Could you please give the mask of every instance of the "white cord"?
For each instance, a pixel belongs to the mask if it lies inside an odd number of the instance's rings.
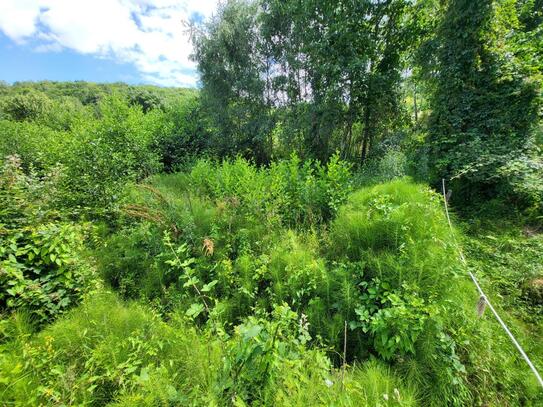
[[[468,271],[468,273],[476,287],[481,297],[488,306],[500,324],[520,353],[536,377],[536,378],[543,389],[543,379],[534,365],[526,353],[502,319],[494,308],[486,295],[480,286],[476,278],[472,272]],[[445,185],[445,180],[442,178],[442,190],[444,201],[446,215],[449,226],[452,233],[452,236],[464,266],[468,264],[459,245],[457,244],[449,214]]]

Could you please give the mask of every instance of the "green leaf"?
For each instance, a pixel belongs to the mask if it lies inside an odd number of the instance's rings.
[[[262,331],[263,327],[260,325],[251,325],[253,326],[246,327],[244,331],[243,330],[243,335],[245,339],[250,339],[255,337]]]
[[[201,292],[208,292],[212,289],[211,288],[215,286],[218,282],[217,280],[214,280],[209,283],[204,285],[201,290]]]
[[[196,318],[204,309],[204,307],[202,304],[198,303],[192,303],[190,307],[186,312],[185,314],[190,317],[192,318]]]

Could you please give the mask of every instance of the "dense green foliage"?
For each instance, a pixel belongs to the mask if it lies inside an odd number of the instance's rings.
[[[466,272],[473,272],[538,369],[543,371],[543,271],[541,262],[543,205],[542,44],[543,16],[540,0],[301,1],[231,0],[222,3],[213,19],[193,24],[194,57],[201,75],[201,90],[77,82],[0,83],[0,405],[235,406],[542,406],[543,392],[505,333],[484,306]],[[448,185],[453,227],[448,223],[439,186],[443,177]],[[467,263],[458,257],[464,247]]]
[[[78,302],[93,280],[93,270],[82,260],[83,242],[89,225],[70,222],[65,219],[54,209],[56,188],[55,173],[42,180],[24,174],[20,167],[20,162],[14,157],[9,157],[0,171],[0,237],[0,284],[3,288],[0,294],[0,307],[5,310],[24,310],[36,321],[40,323],[47,322]]]
[[[141,220],[135,224],[131,221],[107,242],[100,256],[100,268],[106,280],[127,298],[142,299],[153,304],[159,313],[167,315],[174,310],[183,310],[188,319],[226,340],[253,315],[273,315],[277,307],[285,303],[300,316],[302,325],[307,325],[307,344],[334,349],[329,358],[340,363],[346,326],[347,359],[352,362],[374,357],[388,361],[398,374],[406,374],[426,404],[440,405],[443,399],[456,406],[487,400],[504,401],[497,378],[509,381],[509,401],[524,397],[530,391],[523,381],[527,373],[511,364],[513,360],[491,352],[492,346],[503,348],[503,335],[496,335],[498,327],[474,322],[476,298],[464,278],[438,196],[427,189],[407,181],[398,181],[358,191],[351,195],[328,227],[322,217],[315,217],[317,200],[303,201],[303,196],[296,193],[274,195],[272,186],[282,184],[282,177],[288,179],[291,190],[301,190],[326,180],[330,167],[316,180],[307,171],[303,177],[294,178],[286,170],[299,171],[295,158],[262,171],[240,159],[216,166],[206,161],[197,162],[190,173],[156,177],[134,191],[133,203],[125,207],[126,214]],[[254,400],[255,387],[264,389],[259,375],[267,368],[250,365],[248,376],[237,377],[229,386],[248,386],[235,390],[238,395],[248,391],[245,401]],[[485,364],[496,365],[491,375],[478,370]],[[476,383],[488,383],[484,393],[479,393]],[[267,395],[259,393],[258,400],[265,402]],[[485,342],[489,351],[478,349]],[[251,349],[235,348],[243,354]],[[280,172],[274,170],[277,166],[285,168]],[[337,203],[345,202],[345,195]]]
[[[457,204],[477,204],[495,198],[512,201],[517,209],[526,210],[535,218],[541,216],[543,197],[541,145],[542,121],[541,7],[538,1],[489,0],[479,4],[464,0],[434,1],[297,1],[237,0],[224,3],[211,21],[193,26],[195,55],[202,78],[202,104],[219,137],[217,145],[222,154],[242,154],[260,163],[287,156],[294,150],[303,158],[315,158],[325,162],[334,152],[364,168],[375,166],[385,156],[401,149],[410,159],[409,167],[416,176],[436,186],[443,178],[450,182]]]
[[[232,1],[225,3],[208,26],[198,28],[194,37],[195,55],[202,76],[204,105],[209,108],[210,116],[223,137],[222,150],[248,153],[259,162],[267,162],[272,158],[293,150],[302,156],[326,160],[339,147],[343,156],[364,161],[373,147],[398,124],[402,123],[403,113],[401,105],[400,74],[403,66],[401,54],[408,46],[414,30],[408,22],[408,3],[402,0],[383,2],[315,1],[310,0],[299,2],[267,1]]]
[[[510,345],[489,321],[474,321],[473,297],[462,273],[438,197],[426,188],[401,180],[337,196],[349,185],[348,169],[338,160],[325,167],[302,165],[295,158],[261,170],[240,159],[218,165],[208,161],[199,161],[190,172],[156,177],[131,192],[123,209],[126,215],[118,232],[109,237],[96,257],[101,274],[123,297],[144,300],[152,309],[126,308],[111,296],[91,294],[84,308],[34,337],[29,337],[21,314],[3,322],[4,334],[13,339],[6,343],[1,368],[6,379],[5,400],[31,400],[61,403],[156,403],[226,404],[231,402],[269,405],[346,404],[389,399],[386,405],[413,405],[415,397],[429,405],[477,403],[481,401],[510,402],[537,397]],[[391,373],[366,361],[362,372],[349,370],[347,376],[331,367],[342,360],[344,338],[348,362],[378,358],[388,362]],[[320,184],[322,201],[304,200],[305,189],[316,195]],[[401,388],[389,375],[408,378]],[[324,214],[335,214],[340,209],[328,228]],[[13,363],[25,354],[26,365]],[[505,381],[508,387],[506,396],[499,390]],[[506,353],[494,354],[496,346]],[[478,383],[486,383],[483,392]]]
[[[96,105],[103,99],[114,94],[121,95],[131,104],[139,105],[145,113],[154,108],[164,109],[176,103],[181,97],[195,95],[196,91],[189,89],[165,88],[145,85],[131,86],[124,83],[102,84],[81,81],[69,82],[40,81],[42,82],[17,82],[11,85],[0,82],[0,95],[4,112],[13,111],[13,107],[17,105],[17,101],[33,100],[37,97],[46,105],[51,105],[55,102],[61,102],[64,106],[76,103],[92,107]]]
[[[475,196],[486,198],[501,194],[515,197],[525,205],[540,205],[542,185],[535,174],[540,175],[541,161],[534,137],[534,129],[541,104],[538,98],[540,83],[526,80],[526,70],[515,55],[515,43],[509,44],[503,42],[503,38],[508,35],[513,36],[518,21],[512,2],[491,2],[450,1],[437,35],[438,42],[435,90],[432,96],[428,138],[430,159],[434,164],[432,179],[437,182],[443,177],[453,179],[452,187],[462,194],[462,198],[468,200]]]
[[[204,119],[199,112],[198,96],[192,92],[180,96],[165,98],[159,103],[164,107],[150,110],[139,104],[131,103],[130,92],[121,92],[116,86],[80,85],[74,87],[46,82],[34,84],[17,84],[7,88],[6,95],[0,102],[5,118],[0,119],[0,156],[18,155],[22,162],[22,166],[40,177],[54,170],[59,173],[58,194],[63,197],[58,199],[67,209],[106,217],[117,205],[125,185],[128,181],[137,181],[163,170],[171,171],[196,155],[211,151],[211,146],[206,139],[208,132]],[[91,104],[83,95],[89,94],[97,96]],[[145,88],[135,89],[139,92],[148,92]],[[162,90],[152,96],[158,98]],[[37,89],[46,90],[47,94]]]
[[[243,400],[265,399],[269,405],[329,405],[333,402],[339,405],[376,405],[388,397],[390,406],[414,406],[415,400],[412,390],[403,387],[384,364],[373,362],[347,373],[342,387],[340,372],[330,372],[325,356],[317,351],[304,349],[303,328],[297,327],[296,315],[286,307],[278,308],[272,321],[254,318],[241,325],[225,347],[216,339],[201,336],[178,315],[165,324],[148,308],[132,304],[124,305],[109,292],[94,296],[75,312],[30,339],[25,320],[10,320],[3,326],[15,340],[5,347],[0,361],[2,401],[17,401],[34,404],[88,404],[128,406],[139,405],[246,405]]]

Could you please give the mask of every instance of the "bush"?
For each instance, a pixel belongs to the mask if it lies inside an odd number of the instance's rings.
[[[510,160],[504,165],[497,170],[497,177],[502,180],[501,194],[502,192],[501,200],[507,202],[507,196],[515,197],[515,200],[519,208],[522,208],[530,220],[543,224],[543,176],[543,156],[539,150],[536,154],[524,155],[514,160]]]
[[[302,165],[298,157],[293,155],[290,159],[273,163],[269,169],[260,169],[241,158],[231,162],[227,161],[218,166],[206,161],[199,161],[192,169],[189,182],[195,190],[212,198],[233,200],[246,217],[255,218],[267,223],[279,221],[283,225],[292,227],[314,225],[329,220],[345,200],[350,190],[350,166],[339,159],[338,155],[334,155],[326,166],[322,166],[316,162],[307,161]]]
[[[52,102],[46,94],[38,91],[30,91],[26,93],[14,95],[5,102],[3,109],[13,121],[34,120],[39,119],[47,114],[52,105]]]
[[[192,303],[180,287],[179,272],[172,269],[166,262],[172,260],[172,250],[165,244],[164,232],[175,250],[187,243],[186,255],[195,259],[196,277],[205,284],[217,280],[213,293],[229,304],[224,311],[224,316],[229,323],[239,320],[250,313],[250,308],[268,286],[262,306],[267,310],[284,299],[297,308],[306,303],[321,277],[312,274],[317,271],[325,275],[325,267],[322,261],[315,268],[314,263],[315,250],[304,254],[303,243],[298,243],[295,234],[283,234],[281,226],[306,217],[307,226],[315,225],[333,213],[346,198],[348,187],[348,168],[335,157],[327,167],[318,167],[315,171],[309,166],[299,170],[299,162],[295,157],[287,163],[281,163],[269,170],[259,169],[242,158],[219,165],[205,160],[198,161],[189,174],[176,174],[152,178],[149,183],[159,185],[160,190],[146,183],[134,188],[123,208],[124,213],[143,222],[135,226],[133,220],[109,239],[98,257],[102,272],[108,282],[128,298],[144,298],[158,302],[162,310],[170,309],[173,303],[188,305]],[[262,267],[262,275],[252,275],[251,267]],[[295,216],[285,212],[290,206],[297,207]],[[322,199],[315,201],[310,191],[318,191]],[[296,261],[289,258],[292,250],[300,254]],[[270,260],[258,255],[269,256],[269,247],[275,247]],[[292,193],[286,197],[283,193],[288,186]],[[286,238],[283,245],[277,244],[277,240]],[[299,193],[307,187],[307,193]]]
[[[63,167],[65,176],[59,185],[62,205],[65,209],[77,209],[87,215],[110,218],[123,193],[126,183],[140,180],[160,170],[159,155],[152,150],[159,133],[161,113],[153,111],[145,115],[139,107],[131,107],[123,100],[115,96],[104,97],[98,106],[98,117],[91,111],[75,103],[52,104],[49,112],[38,120],[16,122],[1,120],[0,158],[17,153],[22,159],[25,172],[36,171],[37,175],[43,176],[59,165]]]
[[[111,97],[103,100],[100,104],[101,119],[97,121],[87,121],[75,130],[76,140],[65,159],[68,178],[66,187],[69,192],[68,205],[88,208],[90,212],[99,215],[107,214],[119,201],[127,182],[140,180],[158,171],[160,167],[157,155],[151,151],[151,145],[156,134],[158,116],[152,114],[144,115],[139,108],[127,106],[125,102],[115,97]]]
[[[17,122],[5,120],[0,120],[0,160],[4,160],[6,156],[17,155],[21,161],[21,165],[26,172],[35,171],[42,175],[47,172],[52,170],[59,163],[64,162],[65,155],[68,151],[72,137],[70,133],[54,130],[40,123],[34,122]]]
[[[30,313],[36,322],[43,323],[53,319],[78,302],[89,288],[93,280],[93,269],[80,258],[83,252],[83,243],[88,227],[57,219],[57,214],[52,208],[55,198],[55,179],[37,180],[23,174],[18,157],[9,157],[0,171],[0,284],[3,288],[0,292],[0,309],[4,311],[24,310]]]
[[[439,397],[445,398],[450,405],[461,405],[471,398],[466,387],[465,368],[455,352],[457,335],[452,334],[466,317],[462,306],[454,306],[452,299],[463,298],[464,279],[459,276],[460,267],[455,245],[445,217],[439,196],[425,187],[404,179],[359,190],[350,196],[348,201],[331,225],[330,242],[327,249],[329,258],[345,266],[337,268],[336,277],[340,291],[335,295],[338,313],[350,323],[352,352],[367,350],[386,360],[393,360],[400,366],[412,359],[423,372],[421,381],[428,380],[429,376],[435,378],[433,396],[439,394],[434,401],[428,399],[429,404],[437,403]],[[441,337],[451,338],[449,347],[442,347]],[[442,371],[451,372],[450,376],[433,376]],[[455,389],[451,394],[448,389]]]
[[[405,177],[408,173],[408,160],[406,155],[398,148],[391,148],[384,149],[383,154],[366,162],[364,164],[355,175],[355,182],[357,185],[364,186],[391,181],[395,179]]]
[[[177,171],[184,165],[197,158],[205,154],[213,153],[212,134],[208,127],[206,117],[203,112],[200,103],[199,97],[195,95],[189,95],[173,105],[166,108],[161,120],[163,121],[159,136],[157,137],[154,148],[158,152],[165,171],[170,172]]]
[[[286,301],[296,309],[301,311],[306,307],[309,300],[316,294],[319,287],[326,278],[327,271],[324,260],[318,257],[318,253],[315,249],[317,243],[315,238],[303,239],[291,232],[287,232],[282,237],[281,241],[269,252],[270,260],[267,273],[261,277],[270,281],[269,294],[275,303]]]

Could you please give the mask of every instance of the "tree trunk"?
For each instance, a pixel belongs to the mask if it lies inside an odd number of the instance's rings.
[[[414,90],[413,94],[414,100],[414,112],[415,124],[419,123],[418,122],[418,114],[417,101],[417,97],[416,84],[414,84]]]
[[[368,105],[366,105],[364,113],[364,127],[362,147],[361,156],[361,160],[363,164],[367,158],[368,151],[369,151],[371,135],[370,122],[370,109]]]

